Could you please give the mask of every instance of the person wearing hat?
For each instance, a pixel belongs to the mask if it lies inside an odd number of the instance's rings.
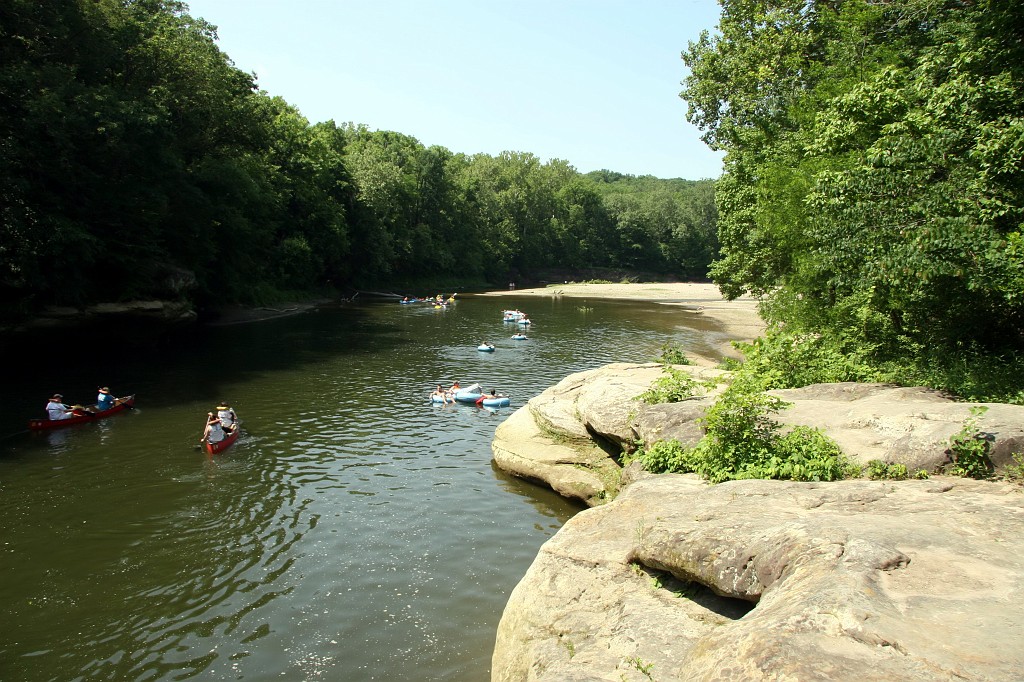
[[[49,420],[61,420],[71,418],[73,415],[72,408],[62,402],[63,396],[59,393],[50,398],[45,408],[48,414]]]
[[[235,412],[226,401],[222,401],[217,407],[217,416],[223,428],[230,433],[235,427],[237,423],[237,416]]]
[[[117,400],[110,392],[109,387],[101,387],[99,391],[96,404],[96,409],[99,411],[109,410],[117,404]]]
[[[200,442],[207,441],[210,443],[218,443],[224,440],[226,435],[222,422],[213,412],[208,412],[208,421],[205,428],[203,436]]]

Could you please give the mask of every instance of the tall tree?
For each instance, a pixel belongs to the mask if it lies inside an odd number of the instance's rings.
[[[791,329],[829,330],[830,338],[843,338],[855,352],[878,361],[899,358],[912,364],[923,356],[962,357],[968,346],[995,355],[1019,349],[1024,338],[1021,219],[1024,202],[1021,159],[1023,89],[1020,57],[1024,38],[1020,16],[997,1],[911,0],[902,3],[766,0],[724,0],[719,35],[704,34],[683,56],[691,71],[683,95],[690,103],[690,120],[703,128],[706,142],[726,152],[726,173],[716,187],[722,255],[711,271],[727,296],[747,292],[768,296],[768,314]]]

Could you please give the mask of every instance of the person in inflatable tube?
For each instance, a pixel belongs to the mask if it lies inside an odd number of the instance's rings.
[[[451,401],[451,397],[448,392],[443,389],[441,384],[438,384],[435,391],[431,395],[432,400],[436,397],[440,397],[443,404],[447,404]]]
[[[495,399],[502,398],[506,397],[505,394],[497,394],[496,390],[492,389],[489,394],[482,394],[476,401],[476,406],[482,406],[484,401],[488,399]]]

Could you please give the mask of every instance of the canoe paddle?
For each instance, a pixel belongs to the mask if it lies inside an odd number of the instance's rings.
[[[207,428],[209,425],[209,418],[213,414],[208,414],[207,420],[203,428],[203,435],[200,440],[196,447],[201,449],[203,445],[207,438]]]

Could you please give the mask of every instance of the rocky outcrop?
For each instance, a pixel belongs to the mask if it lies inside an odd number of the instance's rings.
[[[942,478],[899,482],[846,481],[822,484],[743,480],[710,486],[688,475],[649,476],[631,485],[612,503],[579,513],[542,547],[536,560],[512,594],[500,622],[492,663],[492,681],[802,680],[1014,680],[1024,668],[1024,551],[1024,499],[1019,488],[1006,484]]]
[[[991,444],[989,456],[997,470],[1013,464],[1012,453],[1024,451],[1024,406],[993,403],[967,403],[955,401],[934,390],[918,387],[899,387],[881,384],[836,383],[812,385],[804,388],[770,391],[792,405],[777,416],[784,425],[805,425],[821,429],[837,442],[844,453],[862,465],[873,459],[906,465],[907,469],[933,471],[949,462],[949,444],[971,418],[971,407],[982,407],[984,412],[977,418],[978,430]]]
[[[497,428],[492,446],[496,466],[514,475],[546,483],[559,492],[569,480],[574,488],[585,491],[582,495],[569,495],[590,504],[601,503],[617,490],[618,466],[614,458],[624,449],[632,449],[638,440],[650,441],[672,437],[694,443],[703,435],[696,420],[720,389],[715,389],[703,398],[676,404],[670,409],[662,405],[648,406],[635,399],[663,374],[662,365],[617,363],[571,375],[532,399]],[[718,379],[725,373],[713,368],[686,366],[681,368],[700,380]],[[581,479],[589,481],[595,488],[579,486]]]
[[[572,442],[565,438],[553,438],[551,433],[542,430],[526,408],[517,411],[498,427],[492,447],[495,462],[503,469],[525,479],[545,484],[563,496],[591,506],[602,503],[610,493],[618,489],[618,467],[607,453],[591,442],[583,440]]]
[[[532,399],[496,430],[493,446],[495,464],[509,473],[548,483],[555,489],[583,476],[582,470],[599,470],[604,489],[587,489],[586,495],[572,495],[592,505],[613,497],[616,465],[614,456],[638,443],[675,438],[685,445],[695,445],[703,435],[699,420],[725,387],[729,373],[708,367],[676,366],[677,370],[689,373],[696,381],[717,384],[695,398],[676,403],[648,405],[636,399],[664,374],[661,365],[616,363],[570,376]],[[997,471],[1014,464],[1012,453],[1024,452],[1024,405],[959,403],[933,390],[876,384],[839,383],[770,392],[790,404],[775,417],[783,429],[799,425],[819,428],[832,438],[849,458],[862,466],[873,460],[904,464],[911,472],[922,470],[933,472],[950,463],[950,442],[972,418],[972,407],[985,408],[976,420],[979,434],[990,442],[990,458]],[[602,446],[612,454],[602,460],[597,449]],[[557,445],[557,456],[544,444]]]

